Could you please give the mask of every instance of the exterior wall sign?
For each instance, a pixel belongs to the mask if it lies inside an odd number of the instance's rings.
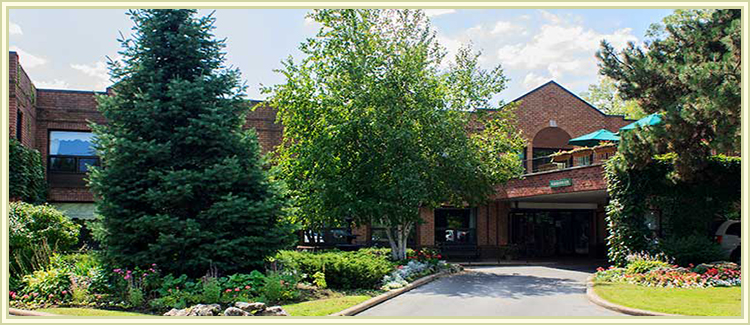
[[[555,188],[571,186],[572,184],[572,179],[570,178],[563,178],[565,179],[554,180],[550,180],[549,184],[550,188]]]

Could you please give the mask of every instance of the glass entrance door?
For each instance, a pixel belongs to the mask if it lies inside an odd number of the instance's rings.
[[[519,246],[527,257],[542,257],[588,255],[589,248],[591,220],[594,214],[593,210],[513,210],[510,215],[511,243]]]

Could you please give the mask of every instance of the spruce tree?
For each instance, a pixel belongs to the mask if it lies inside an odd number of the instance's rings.
[[[114,83],[112,95],[98,97],[99,109],[107,121],[107,125],[94,125],[96,146],[102,161],[101,168],[94,168],[90,175],[90,185],[97,198],[97,206],[106,234],[103,244],[106,261],[121,267],[145,266],[155,262],[166,272],[199,276],[213,267],[226,274],[262,267],[264,259],[292,242],[291,229],[281,220],[284,203],[263,168],[256,134],[251,130],[243,130],[244,115],[250,107],[243,98],[245,89],[238,70],[224,66],[224,41],[215,39],[212,32],[215,19],[211,16],[197,17],[197,10],[137,10],[128,13],[135,25],[132,38],[121,40],[123,61],[110,63],[110,74]]]

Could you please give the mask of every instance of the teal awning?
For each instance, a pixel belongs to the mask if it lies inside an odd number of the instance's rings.
[[[637,121],[630,124],[619,129],[620,131],[627,130],[635,129],[636,127],[640,127],[656,125],[661,123],[662,122],[662,118],[659,113],[654,113]]]
[[[572,145],[581,146],[593,146],[597,145],[601,142],[609,141],[610,142],[618,142],[620,138],[614,133],[608,130],[604,129],[600,129],[600,130],[569,140],[568,144]]]

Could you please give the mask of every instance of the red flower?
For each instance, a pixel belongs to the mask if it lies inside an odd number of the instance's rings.
[[[62,292],[62,295],[66,295],[67,293],[66,289],[65,291],[64,289]]]
[[[246,285],[245,288],[245,289],[249,289],[247,290],[251,289],[251,287]]]
[[[231,289],[228,288],[228,290],[227,288],[225,292],[230,292],[233,290]]]
[[[240,288],[238,287],[233,290],[236,292],[240,291]]]

